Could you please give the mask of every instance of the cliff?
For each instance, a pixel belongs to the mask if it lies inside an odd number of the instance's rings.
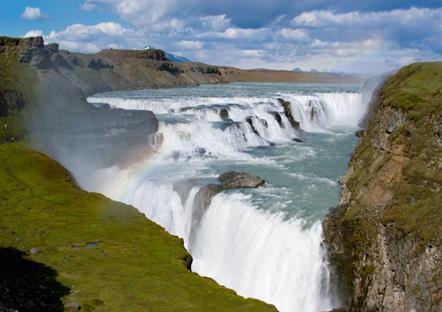
[[[343,185],[339,207],[332,209],[323,223],[325,239],[345,306],[351,311],[442,311],[442,198],[441,194],[442,170],[442,63],[434,63],[417,63],[404,68],[386,80],[372,109],[367,126],[350,161],[348,173]]]

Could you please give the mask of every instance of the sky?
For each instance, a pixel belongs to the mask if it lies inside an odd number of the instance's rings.
[[[63,48],[71,51],[92,53],[104,48],[127,48],[140,49],[146,46],[153,46],[192,60],[219,65],[227,65],[245,68],[293,69],[346,72],[377,73],[392,70],[414,61],[442,59],[442,1],[409,0],[255,0],[51,0],[0,0],[0,35],[19,36],[29,36],[42,35],[47,43],[56,42]]]

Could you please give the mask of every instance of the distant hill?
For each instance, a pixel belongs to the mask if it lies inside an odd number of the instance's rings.
[[[175,55],[171,53],[167,52],[165,52],[167,59],[173,62],[178,63],[191,62],[191,60],[185,57]],[[151,46],[147,46],[143,49],[146,50],[157,50],[157,48]]]

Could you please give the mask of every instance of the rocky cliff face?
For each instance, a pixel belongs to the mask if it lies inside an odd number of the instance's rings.
[[[442,63],[417,63],[404,68],[386,81],[373,108],[366,130],[363,134],[350,162],[348,174],[344,182],[339,206],[331,210],[323,224],[325,237],[338,286],[341,292],[343,304],[351,311],[442,311],[442,198],[441,194],[442,172]]]
[[[4,122],[6,129],[11,129],[17,122],[11,118],[19,115],[25,119],[26,129],[13,133],[3,130],[0,134],[2,141],[13,141],[19,135],[26,133],[36,148],[59,160],[70,158],[70,162],[88,163],[100,166],[125,162],[149,151],[152,141],[152,135],[157,131],[158,123],[153,113],[146,111],[134,112],[108,108],[107,106],[93,107],[87,103],[86,98],[94,93],[119,90],[196,85],[200,83],[219,83],[228,81],[222,70],[212,71],[212,66],[201,64],[180,66],[169,61],[162,50],[104,50],[96,54],[87,55],[60,50],[57,44],[46,45],[41,37],[20,39],[16,38],[0,37],[0,56],[8,62],[15,56],[18,62],[12,71],[17,73],[17,82],[5,88],[0,86],[1,101],[0,106],[0,115],[9,117]]]

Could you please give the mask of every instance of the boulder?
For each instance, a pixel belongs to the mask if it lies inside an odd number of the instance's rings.
[[[256,188],[265,184],[265,181],[259,176],[243,172],[230,171],[219,176],[218,179],[221,183],[224,190],[228,189],[245,188]]]

